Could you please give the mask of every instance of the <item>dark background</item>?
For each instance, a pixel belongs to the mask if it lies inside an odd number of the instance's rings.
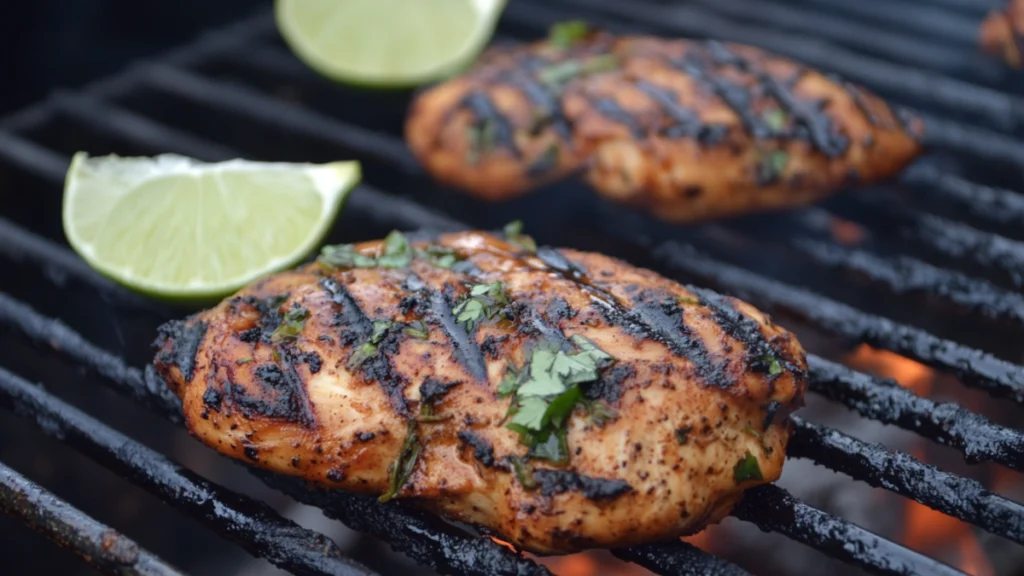
[[[0,2],[0,46],[2,78],[0,92],[0,116],[43,98],[54,88],[75,88],[95,79],[115,72],[131,61],[147,57],[188,41],[206,29],[230,22],[253,12],[258,7],[271,5],[269,1],[243,0],[177,0],[166,2],[119,0],[29,0]]]

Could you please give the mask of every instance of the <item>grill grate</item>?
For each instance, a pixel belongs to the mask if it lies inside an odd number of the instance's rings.
[[[372,105],[315,77],[276,43],[272,19],[265,13],[214,34],[154,62],[144,62],[80,92],[62,92],[0,124],[0,173],[8,184],[40,195],[41,202],[0,219],[0,255],[4,267],[30,279],[0,291],[0,327],[40,349],[38,361],[51,358],[88,372],[89,381],[111,388],[164,418],[180,422],[175,398],[131,363],[149,352],[128,347],[125,359],[93,343],[89,327],[46,296],[80,288],[149,340],[153,323],[176,313],[130,294],[91,271],[60,242],[59,192],[71,150],[131,153],[177,152],[212,161],[238,156],[313,161],[350,157],[363,160],[366,181],[394,192],[389,194],[364,185],[347,202],[339,229],[379,233],[391,228],[448,230],[501,224],[510,211],[550,215],[548,233],[537,215],[527,224],[546,243],[603,249],[709,285],[843,339],[891,351],[957,377],[964,384],[1024,405],[1024,368],[979,345],[967,344],[844,302],[843,298],[775,279],[786,270],[760,270],[744,253],[750,242],[772,245],[773,254],[799,254],[810,269],[858,273],[885,293],[927,296],[917,306],[952,305],[978,325],[1005,324],[1001,329],[1019,335],[1024,312],[1018,292],[1024,272],[1024,197],[1012,189],[1024,187],[1023,99],[1005,91],[993,65],[963,48],[983,3],[942,0],[924,8],[904,2],[846,4],[832,0],[793,0],[793,7],[755,5],[748,0],[701,0],[672,6],[652,0],[559,0],[542,4],[526,0],[509,4],[501,34],[537,36],[553,21],[586,14],[609,28],[715,37],[755,44],[846,76],[925,114],[936,154],[905,172],[903,202],[873,191],[768,219],[676,229],[594,202],[578,186],[559,189],[569,207],[586,217],[584,229],[532,198],[495,211],[429,183],[397,135],[401,101]],[[300,528],[265,505],[213,484],[68,405],[4,368],[0,368],[0,405],[38,423],[40,429],[157,495],[256,556],[299,574],[370,574],[322,535]],[[980,484],[922,463],[912,456],[798,419],[789,453],[897,493],[1013,541],[1024,544],[1024,506],[986,491]],[[811,389],[872,419],[898,426],[961,451],[969,463],[990,462],[1024,470],[1024,433],[1001,426],[959,405],[927,400],[900,386],[811,354]],[[449,574],[549,574],[546,568],[495,543],[400,506],[378,504],[373,498],[309,490],[292,480],[254,471],[265,483],[362,532],[382,538],[415,561]],[[956,570],[798,500],[777,485],[752,489],[734,513],[737,517],[879,574],[960,574]],[[0,464],[0,501],[6,510],[12,488],[54,504],[46,509],[51,539],[90,555],[101,527]],[[742,574],[737,566],[678,541],[613,551],[615,555],[661,574]],[[887,242],[881,256],[870,247],[853,249],[835,243],[826,232],[833,214],[851,219]],[[141,549],[134,569],[139,573],[175,573]],[[914,7],[915,23],[894,32],[892,17]],[[118,574],[119,566],[96,564],[100,570]],[[783,220],[790,234],[780,240],[777,229]]]

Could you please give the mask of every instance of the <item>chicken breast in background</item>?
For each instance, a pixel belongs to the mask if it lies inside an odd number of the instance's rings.
[[[922,152],[923,122],[893,108],[865,89],[753,47],[710,41],[673,40],[647,36],[616,36],[587,30],[569,39],[555,27],[552,37],[484,57],[467,74],[424,91],[412,103],[404,132],[412,153],[436,179],[487,200],[503,201],[580,171],[596,192],[616,202],[644,207],[657,217],[671,222],[688,222],[807,204],[849,185],[875,183],[894,176]]]
[[[687,222],[806,204],[822,198],[847,185],[879,182],[896,174],[922,150],[916,138],[924,127],[915,119],[898,115],[882,100],[860,88],[751,47],[714,42],[670,41],[640,37],[623,37],[614,46],[623,63],[617,74],[592,77],[565,95],[566,116],[575,128],[577,147],[593,151],[585,179],[601,194],[612,200],[646,208],[660,220]]]
[[[980,26],[980,45],[984,51],[1000,59],[1011,68],[1019,69],[1024,68],[1024,58],[1021,53],[1024,48],[1024,1],[1018,0],[1006,0],[1003,8],[990,11]]]
[[[571,128],[563,114],[559,78],[567,62],[603,60],[613,37],[603,34],[588,34],[586,40],[559,45],[546,42],[528,46],[497,46],[485,52],[470,72],[424,91],[412,102],[405,128],[406,140],[413,153],[437,179],[447,184],[473,191],[482,198],[497,201],[519,196],[537,187],[564,177],[577,170],[586,157],[573,146]]]
[[[790,433],[787,415],[802,405],[806,386],[806,354],[794,336],[747,303],[678,283],[606,256],[566,249],[536,248],[527,236],[463,232],[412,245],[395,232],[384,241],[327,248],[319,262],[262,279],[212,308],[162,328],[155,367],[181,400],[189,432],[214,449],[262,468],[328,487],[400,499],[452,519],[470,523],[523,549],[544,555],[662,540],[694,532],[724,517],[747,489],[779,478]]]

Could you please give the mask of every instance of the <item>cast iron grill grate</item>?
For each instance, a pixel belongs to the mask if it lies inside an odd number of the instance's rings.
[[[1024,150],[1024,103],[998,69],[969,47],[983,2],[936,0],[922,7],[904,1],[845,4],[834,0],[797,0],[768,7],[750,0],[703,0],[674,4],[652,0],[562,0],[511,2],[499,32],[505,37],[537,37],[552,22],[582,15],[610,29],[705,36],[756,44],[855,80],[926,116],[933,153],[908,170],[896,187],[868,190],[790,213],[691,227],[671,227],[598,203],[576,185],[560,186],[555,202],[537,195],[495,210],[443,189],[428,181],[400,141],[403,97],[347,92],[316,77],[283,49],[267,12],[215,33],[158,60],[138,63],[123,73],[77,92],[62,92],[0,123],[0,183],[32,199],[0,217],[0,255],[3,271],[0,316],[4,337],[33,345],[29,364],[58,360],[171,422],[181,422],[173,399],[143,370],[154,325],[176,313],[130,294],[89,270],[64,244],[59,221],[60,187],[71,152],[143,154],[173,151],[212,161],[235,157],[303,161],[360,158],[367,182],[348,202],[332,240],[379,237],[391,228],[447,230],[499,226],[514,212],[543,243],[606,251],[679,278],[705,284],[844,340],[894,352],[1017,405],[1024,404],[1024,368],[1010,338],[1024,330],[1024,227]],[[39,429],[135,483],[251,553],[297,574],[370,574],[324,536],[297,526],[262,503],[214,484],[27,381],[0,347],[0,406],[39,424]],[[1024,543],[1024,506],[988,491],[977,481],[951,474],[904,454],[798,418],[789,453],[914,500],[1019,544]],[[811,354],[812,390],[875,420],[900,427],[960,451],[967,461],[1024,470],[1024,433],[999,425],[961,405],[924,398],[899,385]],[[309,490],[298,483],[255,471],[265,483],[361,532],[377,536],[419,563],[452,574],[548,574],[546,568],[496,543],[396,505],[381,505],[371,498]],[[957,570],[794,498],[777,485],[751,490],[734,515],[877,574],[960,574]],[[0,463],[0,507],[110,573],[173,574],[176,570]],[[679,541],[613,551],[616,555],[662,574],[741,574],[737,566]],[[818,278],[827,272],[856,280],[897,306],[879,306]],[[836,241],[828,231],[837,217],[857,224],[872,240],[853,249]],[[116,343],[96,319],[106,313],[118,319]],[[963,320],[972,330],[952,330],[937,317]],[[906,26],[894,24],[912,8],[916,18]]]

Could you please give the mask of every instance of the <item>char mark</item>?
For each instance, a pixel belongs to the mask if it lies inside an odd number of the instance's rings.
[[[588,400],[603,400],[614,406],[620,401],[623,390],[623,382],[637,374],[632,364],[626,363],[616,365],[602,371],[598,380],[585,387],[582,392]]]
[[[494,455],[494,448],[485,438],[469,430],[462,430],[458,432],[457,436],[463,449],[467,446],[472,448],[474,458],[487,468],[501,468]]]
[[[534,128],[534,134],[541,125],[549,124],[553,127],[557,135],[564,141],[571,143],[572,139],[571,129],[567,119],[563,116],[561,104],[557,95],[540,83],[528,72],[518,70],[505,76],[502,80],[513,86],[520,88],[527,97],[540,113],[540,122]]]
[[[560,273],[564,276],[577,282],[586,277],[587,273],[581,266],[569,260],[559,251],[546,245],[538,248],[536,255],[544,264]]]
[[[543,495],[549,497],[567,492],[581,492],[585,498],[594,501],[611,500],[635,490],[628,483],[622,480],[614,480],[590,477],[567,470],[554,470],[542,469],[533,471],[533,477],[537,482]]]
[[[796,370],[766,339],[759,324],[754,320],[740,313],[735,307],[732,301],[712,291],[692,286],[686,287],[698,297],[700,304],[711,310],[715,320],[722,329],[733,338],[743,344],[746,349],[746,360],[749,367],[757,373],[771,374],[773,364],[777,363],[779,367],[785,367],[792,371]]]
[[[697,374],[706,384],[719,388],[727,388],[735,383],[725,370],[725,364],[717,362],[712,358],[700,337],[693,334],[688,325],[684,322],[683,311],[675,297],[665,294],[659,294],[644,290],[632,301],[633,309],[626,314],[632,322],[621,324],[629,331],[629,327],[640,328],[633,336],[650,338],[665,344],[675,355],[688,359],[693,365]]]
[[[476,124],[480,126],[486,123],[493,123],[494,129],[493,144],[510,150],[518,158],[520,154],[518,149],[515,145],[512,126],[507,118],[501,114],[493,100],[486,94],[478,90],[467,95],[462,101],[461,105],[468,108],[473,114],[476,120]]]
[[[460,384],[460,382],[443,382],[428,376],[419,387],[420,395],[420,401],[424,404],[435,404],[440,400],[446,396],[450,389]]]
[[[331,278],[320,278],[320,284],[328,294],[332,302],[340,307],[335,317],[335,323],[342,327],[342,334],[341,341],[351,344],[353,340],[366,339],[371,333],[373,328],[371,321],[348,291],[344,285]]]
[[[257,382],[261,387],[261,393],[253,396],[247,394],[245,388],[227,381],[224,388],[224,405],[228,407],[235,406],[246,418],[263,417],[299,423],[308,428],[315,426],[315,421],[304,385],[293,367],[295,359],[291,350],[281,346],[279,352],[280,364],[266,364],[255,367],[254,373]]]
[[[606,97],[590,98],[590,99],[596,111],[603,116],[628,128],[632,136],[639,139],[644,136],[644,131],[633,116],[621,107],[614,99]]]
[[[455,319],[452,310],[452,304],[447,295],[435,291],[430,293],[430,299],[431,311],[440,324],[453,348],[453,353],[456,359],[467,371],[470,376],[477,382],[483,382],[487,380],[486,364],[482,352],[475,341]]]
[[[691,53],[680,59],[668,59],[668,63],[693,78],[706,92],[717,95],[740,119],[745,129],[756,139],[766,138],[772,134],[772,130],[768,125],[753,114],[751,109],[752,97],[745,87],[733,83],[720,78],[716,78],[713,73],[708,72],[695,54]]]
[[[566,319],[571,319],[575,318],[578,312],[570,306],[564,298],[558,297],[551,299],[546,309],[546,315],[553,321],[557,322]]]
[[[697,135],[701,128],[699,117],[691,110],[683,107],[677,103],[677,97],[672,91],[657,87],[643,80],[635,82],[638,88],[647,94],[661,106],[662,110],[670,116],[675,123],[674,125],[665,129],[665,133],[675,137],[692,137]]]
[[[792,116],[795,124],[806,129],[811,142],[818,150],[831,158],[838,157],[846,153],[849,147],[850,141],[836,130],[831,118],[824,112],[820,103],[812,103],[798,100],[788,87],[776,78],[764,73],[759,75],[765,87],[765,92],[775,97],[783,109]]]
[[[198,350],[206,334],[207,324],[201,321],[194,322],[190,325],[180,320],[172,320],[161,325],[158,329],[158,337],[153,345],[158,348],[163,348],[169,340],[171,350],[160,352],[157,357],[158,363],[177,366],[186,382],[190,382],[194,374]]]

